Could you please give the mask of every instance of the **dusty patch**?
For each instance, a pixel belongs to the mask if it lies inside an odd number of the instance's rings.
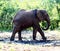
[[[35,45],[23,44],[8,44],[0,43],[0,51],[49,51],[47,50],[51,51],[55,50],[53,51],[60,51],[60,47],[59,47],[55,46],[57,47],[52,46],[48,47],[49,46],[43,47],[39,45]]]
[[[51,51],[55,50],[53,51],[59,51],[60,49],[60,32],[58,31],[45,31],[45,36],[46,36],[48,40],[51,40],[47,42],[43,42],[39,40],[42,40],[40,35],[41,34],[37,33],[37,38],[35,38],[39,41],[33,41],[32,38],[32,32],[30,31],[25,31],[21,33],[23,34],[22,35],[23,41],[19,41],[17,40],[18,38],[18,33],[15,38],[16,41],[10,42],[10,37],[12,33],[10,32],[1,32],[0,35],[0,40],[4,40],[2,41],[0,41],[0,51],[49,51],[47,50]]]

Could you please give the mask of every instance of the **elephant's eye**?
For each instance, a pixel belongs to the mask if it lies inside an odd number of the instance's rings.
[[[46,16],[48,16],[47,12],[45,15]]]

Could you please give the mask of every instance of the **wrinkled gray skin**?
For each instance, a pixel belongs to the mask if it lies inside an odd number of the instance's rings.
[[[43,40],[46,40],[46,38],[44,34],[44,33],[40,27],[39,22],[44,21],[48,22],[47,23],[47,25],[46,29],[43,30],[47,30],[48,29],[50,25],[50,21],[48,13],[44,10],[37,10],[37,17],[34,17],[33,10],[27,11],[23,9],[19,11],[15,16],[13,20],[14,26],[13,27],[13,31],[10,41],[13,41],[15,37],[15,35],[18,31],[18,34],[19,40],[22,40],[21,35],[21,31],[27,28],[32,27],[33,27],[33,40],[36,40],[36,36],[37,30],[41,35]]]

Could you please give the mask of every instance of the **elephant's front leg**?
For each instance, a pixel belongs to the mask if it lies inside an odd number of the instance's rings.
[[[44,40],[45,42],[46,38],[43,31],[41,29],[39,23],[35,24],[35,25],[38,31],[41,35],[43,40]]]
[[[21,31],[19,31],[18,34],[19,41],[22,40],[21,33]]]
[[[38,27],[38,31],[41,35],[43,40],[46,41],[46,38],[43,31],[42,31],[40,27]]]
[[[36,39],[37,28],[35,27],[33,27],[33,40],[37,40]]]

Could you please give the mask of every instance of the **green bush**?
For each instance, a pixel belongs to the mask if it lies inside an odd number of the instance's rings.
[[[14,8],[18,6],[13,6],[9,1],[5,0],[6,1],[1,1],[0,4],[0,10],[1,8],[0,12],[1,10],[0,17],[0,30],[11,30],[12,28],[12,21],[15,13],[17,12],[18,8]],[[9,5],[9,3],[10,3],[10,4]]]
[[[48,13],[50,17],[50,20],[51,20],[51,26],[50,27],[51,30],[53,30],[59,27],[59,26],[58,26],[59,24],[57,24],[58,21],[60,22],[59,20],[60,20],[59,16],[58,16],[57,10],[55,5],[56,5],[56,2],[53,1],[50,1],[50,0],[44,0],[43,2],[42,0],[38,0],[38,1],[37,0],[0,0],[0,30],[12,30],[12,21],[15,15],[18,12],[18,10],[20,10],[20,9],[26,9],[26,10],[30,10],[30,9],[44,9],[47,10]],[[45,25],[45,23],[42,24]],[[43,26],[41,25],[43,27]],[[59,20],[58,19],[59,19]]]

